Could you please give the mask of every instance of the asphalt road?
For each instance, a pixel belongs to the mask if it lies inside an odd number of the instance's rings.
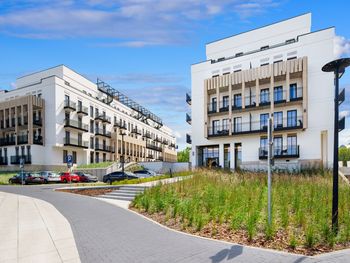
[[[100,263],[105,262],[180,262],[297,262],[349,262],[350,253],[336,253],[332,255],[313,258],[236,245],[232,245],[221,242],[203,239],[186,235],[169,230],[126,210],[90,197],[52,191],[55,186],[44,185],[40,186],[0,186],[0,191],[14,193],[33,197],[47,201],[56,207],[70,222],[82,262]]]

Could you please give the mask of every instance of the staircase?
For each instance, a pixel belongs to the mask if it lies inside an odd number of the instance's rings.
[[[143,191],[148,187],[143,186],[133,185],[127,185],[123,186],[119,186],[121,187],[118,189],[103,195],[98,196],[98,197],[103,198],[118,200],[128,201],[132,201],[135,197],[137,195],[144,192]]]

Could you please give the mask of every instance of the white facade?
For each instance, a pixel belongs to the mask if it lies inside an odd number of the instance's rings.
[[[176,161],[175,139],[169,127],[157,125],[149,119],[142,121],[137,118],[134,110],[115,99],[109,104],[105,103],[107,95],[97,89],[97,85],[74,71],[64,66],[59,66],[18,78],[16,82],[16,89],[6,92],[0,93],[0,112],[2,104],[4,109],[0,114],[0,121],[5,122],[9,118],[18,118],[15,114],[19,111],[13,111],[14,115],[8,114],[7,109],[11,109],[12,103],[25,96],[39,98],[44,101],[45,106],[42,113],[43,123],[40,132],[43,139],[42,145],[35,145],[30,137],[26,145],[30,145],[31,165],[44,166],[64,166],[64,154],[75,154],[76,164],[87,164],[92,162],[111,161],[119,161],[122,155],[122,140],[124,144],[125,161],[152,161],[157,160]],[[3,157],[5,148],[9,159],[17,154],[16,147],[21,148],[17,140],[15,145],[0,145]],[[14,126],[13,130],[4,126],[0,131],[0,137],[4,138],[18,135],[20,127]],[[122,139],[121,132],[126,134]],[[98,119],[98,115],[102,115],[102,119]],[[120,129],[124,124],[126,129]],[[11,166],[10,159],[7,166]],[[95,129],[100,130],[98,134]],[[64,138],[69,136],[69,140]]]
[[[275,155],[276,166],[312,164],[332,165],[334,92],[333,83],[333,74],[321,72],[321,67],[328,62],[335,59],[333,51],[334,27],[311,33],[311,14],[305,14],[297,17],[207,44],[206,49],[207,60],[191,66],[192,84],[192,150],[191,159],[193,167],[199,166],[216,165],[233,169],[239,166],[248,169],[264,169],[266,165],[266,124],[264,119],[267,115],[274,119]]]

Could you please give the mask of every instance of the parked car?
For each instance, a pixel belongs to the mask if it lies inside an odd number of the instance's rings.
[[[130,172],[124,172],[117,171],[119,172],[114,172],[107,174],[103,176],[103,182],[106,183],[111,183],[115,181],[120,181],[128,179],[135,179],[139,178],[138,176]]]
[[[148,170],[137,170],[139,171],[134,171],[134,174],[139,176],[142,177],[149,177],[156,176],[156,173],[154,171]]]
[[[14,176],[10,178],[9,178],[8,182],[11,184],[22,184],[22,176],[20,172],[19,174],[17,174]],[[23,173],[23,185],[25,182],[25,180],[27,176],[27,173]]]
[[[39,174],[41,173],[28,173],[25,180],[25,184],[40,184],[45,182],[45,178],[44,177]]]
[[[61,182],[61,179],[59,174],[51,171],[44,171],[39,174],[44,177],[44,183],[56,182],[55,183]]]
[[[60,174],[60,178],[61,182],[65,183],[72,182],[79,182],[79,176],[75,174],[71,174],[68,172],[63,172],[61,173]]]
[[[75,173],[75,174],[79,176],[79,181],[82,182],[97,182],[98,180],[97,176],[94,176],[90,174],[78,171],[73,173]]]

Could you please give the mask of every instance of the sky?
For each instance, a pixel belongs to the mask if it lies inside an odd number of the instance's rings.
[[[185,113],[191,111],[185,100],[185,94],[191,90],[190,64],[205,60],[205,44],[211,41],[269,24],[308,12],[312,12],[312,31],[332,26],[336,26],[335,53],[340,57],[350,56],[350,35],[349,18],[350,2],[345,0],[330,1],[274,0],[252,0],[248,1],[236,0],[171,0],[90,0],[84,1],[76,0],[0,0],[0,89],[15,89],[15,80],[20,76],[61,64],[68,66],[93,81],[98,77],[147,108],[160,117],[166,125],[173,129],[180,150],[186,147],[186,133],[190,133],[190,127],[185,120]],[[340,133],[340,144],[350,143],[350,68],[340,81],[341,86],[347,90],[346,100],[341,107],[341,115],[347,117],[346,129]]]

